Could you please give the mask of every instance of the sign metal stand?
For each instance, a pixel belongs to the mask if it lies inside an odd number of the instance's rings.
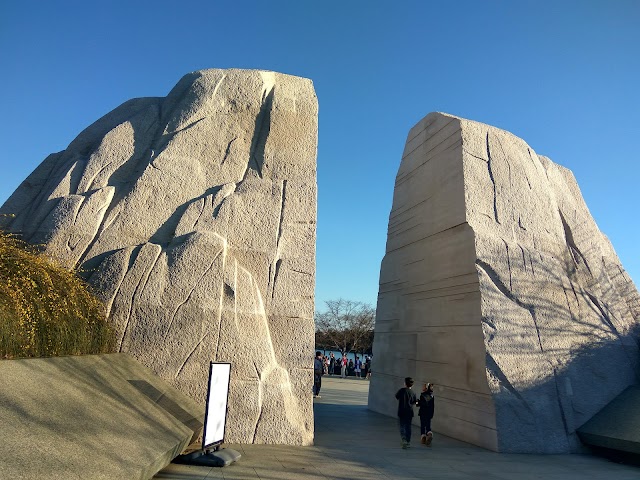
[[[178,463],[203,466],[211,466],[224,467],[229,465],[241,458],[241,454],[233,449],[221,448],[226,428],[227,407],[228,399],[231,367],[231,363],[223,363],[211,362],[210,367],[202,446],[202,449],[192,453],[178,457],[174,461]]]

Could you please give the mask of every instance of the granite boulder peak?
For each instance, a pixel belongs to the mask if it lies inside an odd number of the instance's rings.
[[[186,74],[166,97],[131,99],[87,128],[63,151],[49,156],[19,187],[0,210],[15,216],[2,218],[2,227],[42,246],[46,253],[70,267],[82,269],[107,305],[109,319],[116,328],[118,350],[129,353],[197,402],[205,399],[209,361],[232,362],[227,442],[311,444],[313,433],[311,356],[314,348],[313,325],[315,268],[317,101],[311,80],[266,71],[209,69]]]

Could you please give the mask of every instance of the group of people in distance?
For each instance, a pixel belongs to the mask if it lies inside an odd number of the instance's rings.
[[[371,379],[371,356],[365,355],[363,363],[359,356],[355,356],[355,361],[347,358],[346,354],[339,358],[335,358],[334,353],[330,353],[330,356],[321,355],[321,359],[323,368],[323,374],[327,374],[331,376],[339,374],[341,378],[346,378],[349,376],[353,375],[357,378],[362,378]]]
[[[434,395],[432,383],[424,383],[419,399],[412,389],[414,381],[411,377],[405,377],[405,387],[399,389],[395,396],[398,401],[398,414],[401,439],[401,444],[403,449],[410,448],[412,419],[414,415],[414,407],[418,405],[419,409],[418,414],[420,418],[421,443],[429,447],[431,446],[433,435],[431,428],[431,423],[434,413]]]
[[[337,360],[332,352],[329,357],[323,355],[321,351],[316,351],[316,355],[314,359],[314,381],[313,392],[314,398],[320,398],[320,392],[322,376],[328,373],[333,375],[338,367],[340,371],[341,378],[347,378],[348,375],[355,374],[356,378],[363,378],[362,375],[364,369],[364,378],[371,379],[371,357],[366,355],[364,365],[358,356],[355,357],[355,362],[347,359],[346,354]]]

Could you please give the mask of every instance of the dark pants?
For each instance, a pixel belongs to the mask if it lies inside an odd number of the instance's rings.
[[[400,433],[402,441],[410,442],[411,436],[412,424],[411,426],[412,417],[399,417],[399,423]]]
[[[423,417],[421,415],[420,419],[421,429],[421,435],[425,435],[429,432],[431,431],[431,418]]]
[[[314,395],[319,395],[321,387],[321,375],[317,373],[314,373],[314,384],[313,391]]]

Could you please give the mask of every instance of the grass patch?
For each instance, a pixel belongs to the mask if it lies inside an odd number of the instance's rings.
[[[106,320],[104,306],[91,291],[89,286],[73,271],[60,266],[40,253],[35,248],[9,234],[0,231],[0,359],[104,353],[112,352],[114,344],[114,334]]]

